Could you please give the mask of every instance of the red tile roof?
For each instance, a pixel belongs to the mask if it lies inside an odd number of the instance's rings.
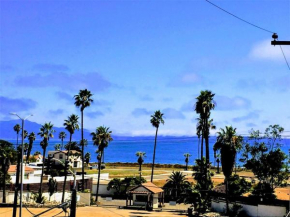
[[[16,165],[10,165],[8,172],[8,173],[12,173],[16,172]],[[25,167],[25,172],[32,172],[35,170],[33,168],[26,166]]]
[[[144,193],[144,191],[134,191],[139,187],[143,187],[149,191],[155,194],[156,193],[164,192],[163,191],[163,189],[157,186],[151,182],[146,182],[148,183],[143,183],[140,185],[129,190],[130,193]]]

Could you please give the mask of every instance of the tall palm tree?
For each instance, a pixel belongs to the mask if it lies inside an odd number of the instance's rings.
[[[142,169],[142,165],[144,161],[144,158],[146,154],[147,153],[139,151],[137,152],[136,153],[137,158],[138,156],[138,160],[137,161],[139,165],[140,179],[141,181]]]
[[[213,110],[215,107],[215,102],[213,101],[213,97],[216,95],[211,92],[212,91],[206,90],[205,91],[201,91],[199,96],[196,99],[195,109],[196,113],[200,115],[200,124],[202,125],[201,130],[202,135],[204,139],[206,148],[206,162],[208,168],[209,166],[210,159],[209,150],[209,138],[210,122],[212,122],[212,120],[210,120],[211,110]]]
[[[219,133],[218,134],[216,143],[214,145],[214,150],[219,150],[221,155],[222,170],[225,177],[226,191],[226,203],[227,213],[229,212],[228,195],[228,180],[231,175],[233,171],[233,167],[235,163],[235,159],[237,151],[241,146],[242,145],[243,137],[236,134],[236,129],[231,126],[226,126],[225,130],[221,128]]]
[[[63,147],[63,142],[66,137],[66,133],[62,131],[62,132],[59,133],[59,139],[61,139],[62,145],[61,146],[61,150],[63,150],[64,146]]]
[[[18,124],[16,124],[13,128],[14,130],[17,134],[17,144],[16,144],[18,148],[18,143],[19,133],[21,129],[21,126]]]
[[[91,98],[93,95],[89,90],[85,89],[79,91],[79,94],[74,96],[75,102],[74,104],[78,107],[80,107],[81,115],[81,141],[82,153],[81,151],[82,159],[82,189],[84,189],[84,146],[83,129],[83,113],[85,108],[90,106],[93,101],[93,99]]]
[[[25,129],[24,131],[24,139],[26,139],[28,135],[28,133]]]
[[[155,157],[156,149],[157,137],[158,131],[160,124],[160,123],[164,124],[163,116],[164,114],[159,111],[161,110],[157,110],[157,112],[156,110],[152,116],[151,114],[151,119],[150,121],[152,125],[152,126],[156,128],[155,141],[154,147],[153,160],[152,167],[151,178],[151,182],[153,182],[154,167],[155,163]]]
[[[23,147],[24,151],[24,156],[25,154],[27,158],[28,147],[29,149],[29,144],[28,143],[24,143],[24,149]]]
[[[6,203],[6,185],[7,185],[6,181],[7,181],[6,179],[11,162],[14,162],[17,155],[12,143],[8,142],[4,140],[0,140],[0,158],[1,172],[3,173],[2,182],[1,184],[3,188],[3,197],[2,202],[5,203]]]
[[[28,163],[32,148],[33,144],[34,140],[35,142],[36,136],[34,132],[31,132],[28,136],[29,144],[28,151],[27,149],[27,154],[26,163]]]
[[[69,145],[68,149],[67,156],[65,164],[67,164],[69,160],[70,151],[70,147],[72,140],[72,135],[74,134],[75,130],[78,130],[79,128],[78,119],[80,118],[77,115],[73,114],[70,116],[69,116],[67,120],[64,120],[64,125],[66,130],[69,132],[70,136],[69,141]],[[64,202],[65,190],[66,183],[67,177],[67,171],[65,171],[65,176],[63,186],[62,199],[62,203]],[[66,166],[65,167],[66,169]]]
[[[96,151],[98,154],[97,158],[98,162],[98,177],[97,186],[96,197],[96,201],[98,201],[99,185],[100,178],[101,162],[103,151],[108,145],[111,140],[112,142],[113,138],[111,136],[112,131],[110,131],[108,127],[102,126],[101,126],[96,129],[96,132],[92,132],[91,135],[92,135],[92,139],[94,143],[98,148],[98,150]]]
[[[165,189],[170,193],[173,199],[177,200],[181,194],[191,187],[190,183],[186,180],[186,175],[184,175],[179,171],[175,172],[173,171],[166,183],[163,187]]]
[[[197,135],[199,139],[200,142],[200,136],[201,138],[201,150],[200,159],[203,159],[203,151],[204,153],[203,149],[204,137],[203,129],[204,127],[203,120],[204,119],[200,118],[195,119],[199,122],[197,122],[196,131]]]
[[[53,134],[56,131],[53,128],[53,123],[52,125],[50,121],[49,123],[45,123],[45,124],[41,126],[40,130],[41,131],[37,134],[40,135],[43,139],[40,144],[43,150],[43,160],[42,169],[40,185],[38,197],[37,201],[40,202],[42,198],[42,185],[43,181],[44,165],[45,157],[46,153],[46,149],[48,145],[49,139],[54,137]]]
[[[88,151],[85,155],[85,158],[84,156],[87,166],[88,166],[91,156],[91,155]]]
[[[185,170],[187,171],[188,169],[189,157],[192,156],[191,154],[187,153],[184,154],[186,166]]]
[[[220,166],[219,168],[220,162],[220,154],[218,154],[216,155],[217,169],[217,174],[221,173],[220,172]]]

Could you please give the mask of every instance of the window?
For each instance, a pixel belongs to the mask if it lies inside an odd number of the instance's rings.
[[[60,154],[59,157],[59,159],[63,159],[63,154]]]
[[[136,201],[139,202],[147,202],[148,200],[148,196],[146,195],[136,195]]]
[[[77,167],[77,161],[74,161],[74,167]]]

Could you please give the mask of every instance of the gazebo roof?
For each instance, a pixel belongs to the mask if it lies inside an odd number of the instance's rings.
[[[149,192],[154,193],[152,194],[159,193],[163,192],[163,189],[157,186],[151,182],[146,182],[148,183],[143,183],[138,186],[135,187],[129,190],[129,193],[133,193],[146,194]],[[142,187],[143,187],[143,189],[138,191],[138,188]],[[144,191],[144,188],[147,190],[148,191]]]

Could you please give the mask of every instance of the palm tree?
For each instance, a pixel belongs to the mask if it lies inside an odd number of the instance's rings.
[[[186,165],[185,171],[186,170],[187,172],[188,169],[189,157],[192,156],[191,154],[187,153],[184,154]]]
[[[166,183],[163,187],[165,189],[170,192],[171,196],[176,200],[178,199],[182,192],[183,192],[187,189],[189,189],[191,185],[190,184],[186,179],[186,175],[184,175],[179,171],[175,172],[173,171]]]
[[[138,156],[138,160],[137,161],[139,165],[140,179],[141,181],[142,169],[142,165],[144,161],[144,158],[146,154],[147,153],[139,151],[137,152],[136,153],[137,158]]]
[[[155,160],[156,146],[158,130],[160,125],[160,123],[164,124],[163,116],[164,114],[159,111],[161,110],[157,110],[157,112],[156,110],[152,116],[151,114],[151,119],[150,121],[152,125],[152,126],[156,128],[155,141],[153,157],[152,169],[151,176],[151,182],[153,182],[153,178],[154,170]]]
[[[61,148],[61,144],[55,144],[54,147],[55,151],[59,151]]]
[[[74,134],[75,130],[78,130],[79,128],[78,121],[79,117],[77,115],[73,114],[70,116],[69,116],[67,120],[64,120],[64,124],[65,128],[69,133],[70,134],[69,143],[67,154],[67,156],[65,164],[67,164],[69,160],[70,151],[70,147],[72,140],[72,135]],[[65,190],[66,182],[67,178],[67,174],[66,168],[65,170],[65,176],[63,186],[62,199],[62,203],[64,202]],[[68,166],[66,165],[65,165],[65,168]]]
[[[62,131],[62,132],[59,133],[59,140],[60,138],[62,142],[61,149],[62,151],[64,147],[63,145],[63,142],[66,137],[66,133]]]
[[[49,139],[54,137],[53,134],[56,131],[53,128],[53,123],[52,125],[50,121],[49,123],[45,123],[45,124],[41,126],[40,130],[41,131],[37,134],[40,135],[43,139],[40,144],[43,150],[43,158],[42,171],[41,176],[40,187],[37,202],[40,202],[42,199],[42,183],[43,181],[44,165],[46,151],[46,147],[47,149]]]
[[[91,135],[92,135],[92,139],[94,143],[98,148],[98,150],[96,151],[98,154],[97,158],[98,162],[98,177],[97,186],[96,197],[96,201],[98,201],[99,185],[100,178],[101,162],[103,151],[108,145],[110,141],[114,140],[113,139],[111,136],[112,131],[109,131],[109,128],[104,126],[101,126],[96,129],[96,132],[92,132]]]
[[[28,135],[28,133],[25,129],[24,131],[24,139],[26,139]]]
[[[13,128],[14,130],[17,134],[17,145],[18,147],[18,143],[19,133],[21,129],[21,126],[18,124],[16,124]]]
[[[51,196],[56,192],[57,188],[57,183],[56,179],[50,178],[47,184],[48,184],[49,199],[49,201],[51,200]]]
[[[237,136],[236,132],[236,128],[234,128],[231,126],[226,126],[225,130],[221,128],[219,133],[218,134],[216,143],[214,145],[214,150],[220,150],[222,167],[222,170],[225,177],[226,191],[226,203],[227,213],[229,212],[228,195],[228,180],[232,173],[236,155],[238,149],[241,147],[243,138],[241,136]]]
[[[82,189],[84,189],[84,146],[83,129],[83,113],[85,108],[90,106],[93,101],[91,92],[86,89],[79,91],[79,94],[74,96],[75,102],[74,104],[78,107],[80,107],[81,115],[81,139],[82,153],[81,151],[82,159]]]
[[[216,155],[217,169],[217,174],[221,173],[220,172],[220,166],[219,168],[220,160],[220,154],[218,154]]]
[[[33,144],[34,140],[35,142],[36,136],[34,132],[31,132],[28,136],[29,144],[28,151],[27,149],[27,154],[26,163],[28,163],[32,148]]]
[[[203,129],[204,125],[203,124],[203,120],[200,118],[195,119],[199,122],[197,122],[196,131],[199,141],[200,144],[200,136],[201,138],[201,150],[200,150],[201,152],[200,159],[203,159],[203,148],[204,136]]]
[[[199,124],[202,125],[201,128],[202,137],[205,141],[206,151],[206,163],[208,168],[209,166],[210,159],[209,150],[209,131],[211,127],[210,124],[212,121],[211,119],[210,121],[211,109],[212,111],[215,107],[215,103],[212,98],[216,95],[211,92],[212,91],[204,90],[206,91],[201,91],[199,96],[197,97],[197,101],[195,105],[195,109],[196,113],[200,115],[199,120],[200,118]],[[197,128],[197,132],[199,131]]]
[[[91,156],[91,155],[88,151],[85,155],[85,158],[84,156],[87,166],[88,166]]]
[[[23,147],[24,151],[24,156],[25,154],[27,159],[27,153],[29,146],[29,144],[28,143],[24,143],[24,149]]]
[[[6,203],[6,185],[7,185],[6,181],[7,181],[6,179],[11,162],[14,162],[15,160],[15,156],[17,156],[16,152],[14,149],[13,144],[4,140],[0,140],[0,158],[1,172],[3,173],[2,182],[1,184],[3,188],[3,203]]]

